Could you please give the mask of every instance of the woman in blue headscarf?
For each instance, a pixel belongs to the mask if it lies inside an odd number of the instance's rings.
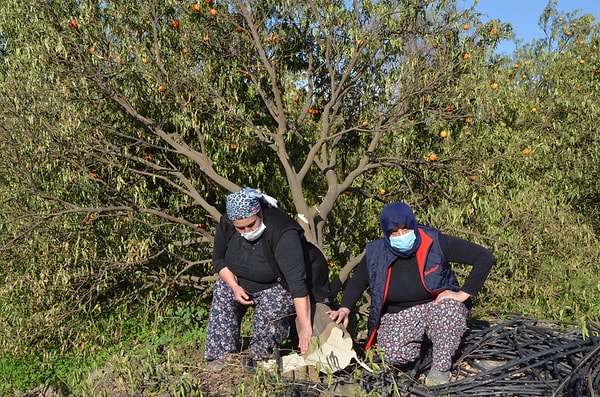
[[[240,323],[249,307],[254,307],[252,322],[252,336],[248,349],[249,357],[255,361],[262,361],[268,359],[276,346],[289,336],[292,316],[297,317],[299,350],[301,354],[307,353],[312,332],[311,315],[311,294],[307,277],[304,244],[306,240],[301,226],[277,207],[277,201],[272,197],[262,194],[260,190],[247,187],[227,196],[226,209],[215,234],[212,262],[219,278],[213,288],[213,299],[209,316],[205,346],[205,357],[207,361],[221,360],[229,353],[240,352]]]
[[[424,335],[432,342],[433,363],[426,379],[426,384],[432,386],[446,383],[450,380],[452,360],[466,329],[466,321],[471,305],[471,297],[481,289],[495,260],[491,252],[481,246],[463,239],[442,234],[439,230],[418,224],[411,208],[406,203],[396,202],[385,206],[380,215],[380,226],[384,237],[366,244],[366,253],[345,289],[340,308],[329,312],[330,318],[347,326],[349,313],[368,287],[371,297],[371,307],[368,320],[368,336],[365,348],[369,349],[376,343],[382,349],[385,362],[390,365],[403,365],[412,363],[419,357]],[[448,263],[460,263],[472,266],[472,270],[461,287]]]

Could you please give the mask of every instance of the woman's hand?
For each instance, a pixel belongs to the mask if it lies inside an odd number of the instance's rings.
[[[450,290],[444,290],[444,291],[437,295],[436,299],[435,299],[434,303],[438,303],[445,299],[453,299],[462,302],[466,301],[471,295],[463,291],[459,291],[455,292]]]
[[[234,293],[235,300],[244,305],[251,305],[255,303],[252,296],[240,286],[236,285],[232,288],[232,292]]]
[[[299,330],[298,331],[299,343],[298,347],[301,355],[306,355],[309,351],[309,346],[312,335],[312,328],[310,325],[309,327],[305,326],[301,326]]]
[[[338,324],[343,323],[344,327],[347,327],[349,320],[350,309],[343,307],[341,307],[337,310],[333,310],[326,312],[333,321],[334,321]]]

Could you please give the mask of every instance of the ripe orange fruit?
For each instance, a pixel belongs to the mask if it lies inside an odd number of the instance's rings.
[[[233,142],[230,146],[231,151],[232,150],[236,150],[237,149],[237,145],[234,143]]]
[[[464,53],[463,55],[463,59],[466,60],[468,60],[470,58],[470,54],[468,53]]]
[[[498,35],[498,33],[499,33],[497,28],[495,28],[492,30],[492,34],[494,35]]]
[[[143,58],[142,61],[142,63],[146,64],[150,61],[146,58]]]
[[[268,39],[271,42],[273,42],[277,40],[277,36],[275,35],[270,35]]]
[[[75,19],[71,19],[69,22],[70,26],[75,29],[79,28],[78,27],[78,24],[76,20]]]
[[[448,137],[448,131],[444,130],[440,131],[439,135],[441,138],[445,138]]]
[[[585,60],[581,59],[579,60],[579,64],[584,65],[585,64]]]
[[[358,39],[360,40],[357,40],[357,44],[360,46],[361,46],[366,42],[362,39]]]
[[[380,190],[379,188],[379,192],[381,195],[385,195],[387,193],[386,189],[381,188]]]
[[[474,174],[475,175],[471,175],[470,178],[472,181],[477,181],[478,179],[478,175]]]
[[[209,12],[211,16],[216,16],[218,13],[216,9],[212,8]]]
[[[526,147],[527,148],[524,148],[522,152],[523,152],[524,155],[529,155],[531,154],[531,150],[530,149]]]
[[[469,116],[469,118],[468,116],[465,120],[467,124],[471,124],[473,122],[473,118]]]
[[[366,120],[365,120],[362,122],[362,126],[368,126],[369,122]]]
[[[171,24],[173,28],[177,28],[179,27],[179,23],[180,23],[178,19],[173,19],[171,22]]]
[[[527,77],[527,75],[526,74],[522,74],[521,78],[524,79],[528,78]]]
[[[207,34],[206,33],[203,37],[203,41],[206,42],[210,41],[209,40],[209,35]]]
[[[448,105],[450,106],[447,106],[446,110],[448,111],[446,112],[450,112],[454,111],[454,107],[452,105]]]
[[[345,193],[344,194],[348,196],[349,194],[350,196],[351,192],[347,190],[343,192]]]
[[[437,155],[435,153],[431,153],[429,156],[429,160],[430,162],[434,162],[437,161]]]
[[[246,70],[243,74],[244,78],[250,78],[250,73],[247,71]]]
[[[462,29],[464,30],[468,30],[470,29],[470,25],[465,23],[464,25],[463,23]]]
[[[536,107],[532,107],[531,110],[532,113],[536,113],[537,112],[537,108]]]
[[[160,93],[164,93],[166,90],[166,89],[163,85],[159,85],[157,89]]]
[[[237,27],[236,30],[237,33],[243,33],[244,31],[245,30],[241,27]]]
[[[294,97],[293,100],[295,103],[298,103],[299,99],[298,97]]]
[[[491,84],[490,87],[492,90],[496,90],[498,88],[498,84],[494,82],[494,83]]]
[[[191,5],[191,7],[193,10],[198,12],[201,11],[201,6],[199,4],[195,3]]]
[[[213,0],[205,0],[206,4],[211,5],[213,2]]]
[[[516,69],[520,67],[520,64],[516,63],[514,66],[515,70]]]

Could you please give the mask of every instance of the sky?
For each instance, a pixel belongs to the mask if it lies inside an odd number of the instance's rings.
[[[543,33],[538,25],[539,18],[548,3],[548,0],[480,0],[475,9],[483,14],[483,21],[497,18],[504,22],[510,22],[517,37],[525,43],[529,42],[533,39],[543,37]],[[600,22],[600,0],[558,0],[558,5],[557,9],[561,12],[572,12],[576,10],[580,10],[582,14],[593,14],[596,18],[596,22]],[[515,48],[514,43],[504,42],[498,48],[499,52],[511,53]],[[474,0],[460,0],[458,4],[467,8],[473,5]]]

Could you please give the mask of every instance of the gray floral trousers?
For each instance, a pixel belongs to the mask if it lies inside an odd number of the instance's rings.
[[[275,347],[281,343],[290,335],[291,314],[295,312],[292,295],[279,284],[273,287],[254,294],[255,308],[252,320],[252,335],[248,349],[249,356],[255,360],[265,360],[271,355]],[[240,352],[240,332],[241,322],[249,307],[241,304],[234,299],[234,295],[230,288],[223,280],[219,279],[213,287],[213,298],[209,315],[204,355],[206,360],[212,360],[224,358],[226,354]]]
[[[424,334],[432,343],[433,358],[432,367],[443,372],[450,370],[453,356],[460,344],[462,336],[468,327],[466,322],[469,311],[463,303],[452,299],[445,299],[437,303],[429,303],[415,306],[396,313],[388,313],[383,316],[377,334],[377,343],[383,350],[384,358],[389,365],[405,364],[415,361],[420,355]]]

